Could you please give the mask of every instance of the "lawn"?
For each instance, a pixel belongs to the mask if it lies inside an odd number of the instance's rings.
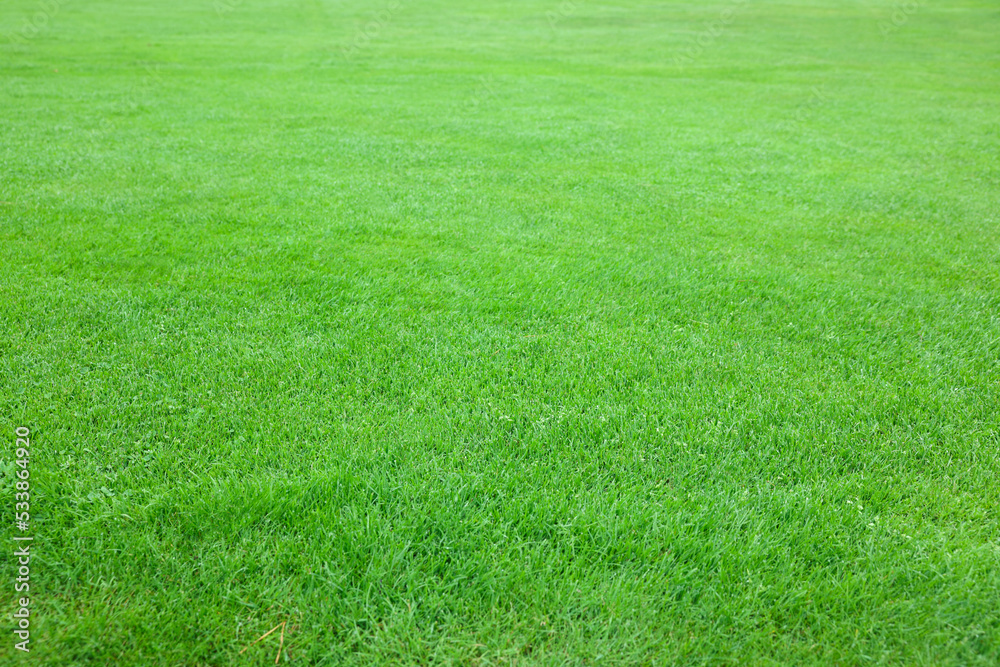
[[[636,0],[287,0],[6,0],[0,10],[0,565],[0,665],[516,665],[1000,665],[1000,9],[994,1],[748,0],[649,3]],[[16,610],[17,536],[31,536],[29,654],[15,648]],[[30,526],[15,525],[15,483],[30,472]],[[16,428],[30,430],[29,457],[16,456]]]

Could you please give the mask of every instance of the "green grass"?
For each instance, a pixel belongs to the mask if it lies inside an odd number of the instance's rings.
[[[998,665],[1000,649],[1000,8],[984,0],[903,3],[821,0],[704,3],[568,0],[475,1],[173,0],[168,3],[8,0],[0,11],[0,459],[2,481],[0,665],[273,665],[280,632],[239,653],[267,630],[286,622],[282,660],[292,664],[639,665]],[[32,653],[13,650],[14,427],[32,428]]]

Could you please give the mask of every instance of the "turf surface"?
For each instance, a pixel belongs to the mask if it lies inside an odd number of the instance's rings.
[[[0,11],[0,402],[2,490],[2,664],[129,665],[327,664],[697,664],[992,665],[1000,663],[1000,218],[1000,10],[994,2],[748,1],[726,3],[543,1],[172,0],[168,3],[7,0]],[[13,650],[15,426],[32,429],[32,653]]]

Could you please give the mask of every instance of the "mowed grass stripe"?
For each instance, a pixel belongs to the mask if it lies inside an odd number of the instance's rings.
[[[63,3],[33,38],[20,33],[40,5],[17,0],[0,12],[0,136],[0,362],[3,429],[33,428],[33,659],[48,664],[273,664],[279,634],[239,651],[286,620],[282,658],[303,664],[995,664],[1000,656],[998,520],[998,234],[996,12],[988,2],[920,3],[893,24],[894,5],[879,2],[613,3],[279,3],[275,2]],[[0,456],[3,487],[12,487],[12,454]]]

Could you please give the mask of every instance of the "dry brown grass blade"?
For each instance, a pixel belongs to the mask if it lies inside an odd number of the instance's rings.
[[[242,655],[245,651],[271,634],[276,630],[283,627],[285,622],[276,626],[255,640],[250,644],[245,647],[238,653]]]
[[[276,657],[275,662],[276,666],[279,662],[283,646],[283,642],[285,627],[287,620],[281,624],[281,630],[279,648]]]

